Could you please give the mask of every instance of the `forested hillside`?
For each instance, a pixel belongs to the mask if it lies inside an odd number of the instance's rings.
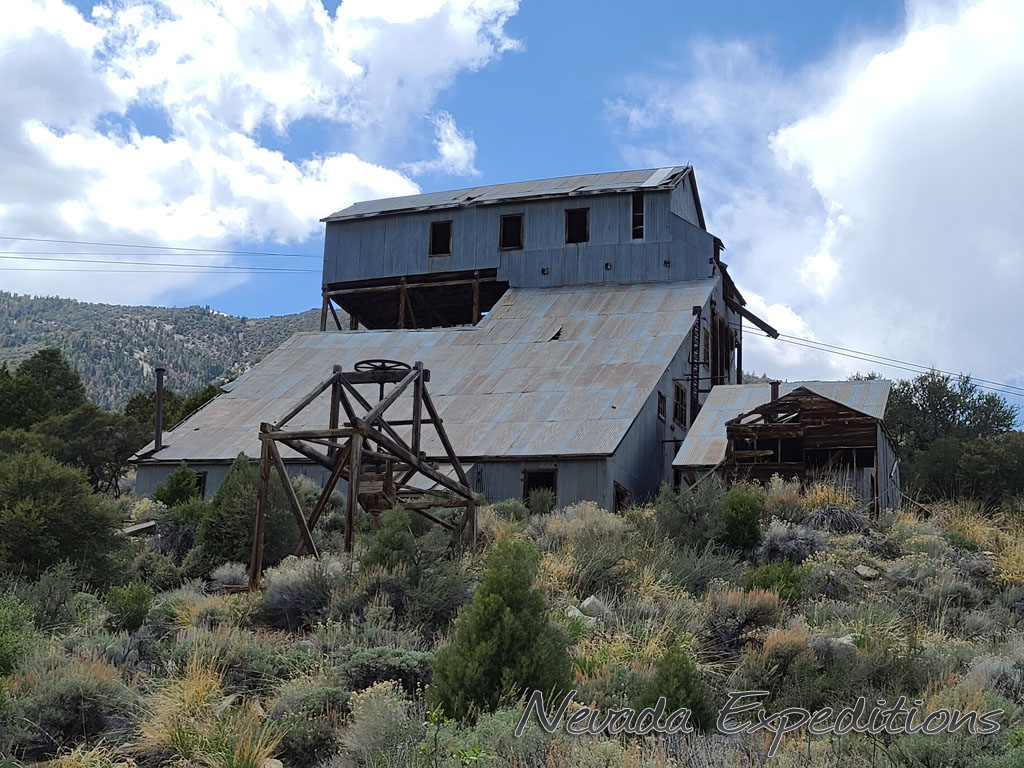
[[[0,363],[13,370],[20,362],[44,347],[57,347],[81,377],[89,399],[106,409],[121,409],[133,394],[153,388],[153,369],[161,364],[168,369],[168,386],[179,391],[192,391],[220,377],[233,377],[255,363],[295,332],[318,329],[318,310],[261,319],[225,315],[200,306],[173,308],[97,304],[59,298],[21,296],[0,291]]]

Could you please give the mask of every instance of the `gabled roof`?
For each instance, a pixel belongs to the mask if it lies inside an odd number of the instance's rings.
[[[474,187],[464,189],[359,202],[326,217],[320,221],[331,222],[382,215],[474,205],[495,204],[513,200],[520,201],[535,199],[640,191],[670,190],[679,184],[688,174],[692,176],[692,166],[675,166],[662,168],[588,174]],[[694,183],[694,196],[702,228],[705,223]]]
[[[724,460],[727,447],[726,423],[736,417],[770,401],[771,387],[769,382],[739,385],[721,385],[713,387],[693,424],[690,428],[673,462],[673,467],[714,466]],[[799,388],[806,389],[880,421],[884,418],[891,382],[881,379],[859,381],[821,381],[781,382],[779,396],[784,396]]]
[[[230,392],[225,392],[164,437],[165,448],[141,461],[226,461],[241,453],[259,455],[259,423],[276,421],[339,365],[350,372],[357,361],[374,357],[423,363],[430,371],[429,390],[457,453],[462,458],[612,455],[682,344],[687,342],[693,321],[692,306],[705,304],[717,282],[711,279],[664,283],[612,284],[510,290],[476,327],[427,330],[398,330],[297,334],[238,379]],[[328,425],[329,397],[325,392],[288,425],[296,430]],[[431,457],[443,453],[432,430],[426,430],[423,448]],[[399,400],[389,412],[392,419],[409,419],[410,402]],[[364,395],[375,403],[378,394],[375,387],[365,387]],[[284,449],[286,459],[297,457]]]

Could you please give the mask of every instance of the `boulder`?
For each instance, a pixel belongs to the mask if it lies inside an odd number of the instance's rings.
[[[586,615],[574,606],[569,606],[565,612],[566,616],[571,619],[577,619],[581,621],[587,629],[591,629],[595,627],[598,621],[597,618]]]
[[[591,595],[582,602],[581,607],[582,613],[590,617],[598,618],[606,616],[609,612],[608,608],[600,599],[593,595]]]
[[[859,565],[854,568],[855,573],[862,578],[869,580],[877,578],[880,574],[878,570],[864,565]]]

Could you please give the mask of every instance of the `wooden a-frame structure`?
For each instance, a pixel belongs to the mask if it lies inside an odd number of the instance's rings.
[[[428,390],[429,372],[420,361],[412,365],[392,360],[366,360],[356,363],[352,372],[335,365],[333,373],[275,423],[260,424],[261,451],[257,505],[250,569],[250,589],[258,589],[261,581],[264,531],[271,466],[277,471],[301,535],[296,554],[310,553],[319,556],[311,535],[339,479],[347,482],[345,513],[345,552],[352,552],[356,516],[359,506],[372,515],[374,529],[380,512],[399,504],[456,534],[467,533],[472,547],[476,534],[476,499],[463,468],[449,440]],[[301,506],[291,486],[278,444],[283,445],[329,471],[328,478],[307,520]],[[329,388],[330,392],[329,426],[322,429],[286,430],[286,425]],[[433,427],[446,456],[439,462],[429,461],[421,449],[424,425]],[[404,395],[411,395],[411,419],[387,420],[384,414]],[[463,508],[462,517],[454,524],[438,518],[428,510],[438,508]],[[379,401],[373,405],[357,390],[357,385],[378,385]],[[437,469],[439,463],[450,464],[454,476]],[[397,427],[410,427],[408,440],[399,433]],[[418,486],[412,482],[420,476],[431,482]]]

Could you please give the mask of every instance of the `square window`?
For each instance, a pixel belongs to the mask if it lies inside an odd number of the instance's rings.
[[[523,214],[501,215],[500,222],[499,248],[505,250],[518,250],[523,248]]]
[[[431,222],[430,227],[429,255],[434,256],[451,255],[452,251],[452,220],[438,221]]]
[[[566,234],[565,239],[566,243],[581,243],[589,241],[589,208],[577,208],[575,209],[566,209]]]

